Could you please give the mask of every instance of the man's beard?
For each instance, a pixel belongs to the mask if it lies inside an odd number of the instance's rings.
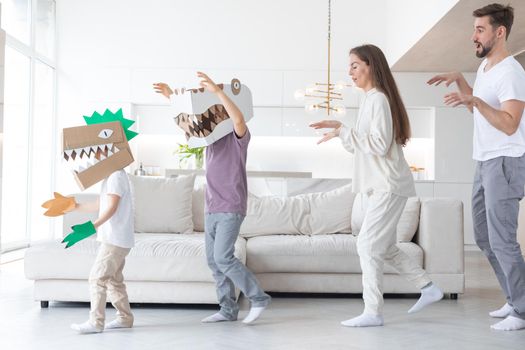
[[[476,56],[479,58],[484,58],[492,49],[494,45],[494,40],[492,40],[488,42],[486,46],[479,42],[475,42],[475,43],[480,45],[482,49],[480,53],[476,49]]]

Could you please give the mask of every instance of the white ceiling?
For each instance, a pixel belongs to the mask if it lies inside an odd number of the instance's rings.
[[[475,72],[481,60],[475,56],[474,47],[470,38],[473,31],[473,19],[472,12],[476,9],[484,6],[490,2],[486,0],[461,0],[424,35],[393,65],[392,70],[400,72],[437,72],[455,70],[466,72]],[[509,39],[508,46],[512,53],[518,53],[525,49],[525,0],[513,0],[509,3],[515,8],[515,14],[514,22]],[[525,59],[523,52],[520,56],[522,64]]]

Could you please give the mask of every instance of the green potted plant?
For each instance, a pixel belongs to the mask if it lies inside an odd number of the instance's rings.
[[[179,167],[186,160],[188,160],[194,156],[195,162],[195,167],[202,170],[203,164],[204,151],[205,147],[201,147],[191,148],[186,144],[178,144],[178,149],[173,152],[179,155]]]

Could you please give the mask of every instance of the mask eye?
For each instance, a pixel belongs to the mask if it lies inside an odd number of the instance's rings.
[[[113,133],[113,130],[109,129],[104,129],[99,133],[98,137],[104,139],[110,138]]]
[[[240,92],[241,88],[241,84],[239,80],[235,78],[231,80],[231,89],[234,95],[238,95]]]

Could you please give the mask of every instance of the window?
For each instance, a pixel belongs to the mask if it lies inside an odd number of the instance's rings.
[[[3,151],[1,160],[2,168],[2,185],[0,246],[3,251],[26,246],[32,241],[52,238],[52,221],[42,215],[41,203],[52,195],[53,170],[56,159],[54,102],[55,98],[55,65],[54,61],[55,41],[55,0],[0,0],[2,13],[0,25],[6,32],[3,127],[0,131]]]
[[[31,241],[46,239],[50,238],[51,220],[43,215],[43,210],[40,205],[45,201],[50,198],[52,194],[51,189],[53,186],[52,180],[54,159],[54,141],[53,137],[54,131],[53,115],[54,109],[53,101],[54,95],[54,69],[39,61],[35,61],[34,74],[33,114],[32,123],[32,147],[30,163],[31,174],[29,186],[29,193],[28,200],[31,205],[28,209],[28,214],[29,218],[28,229]]]
[[[35,41],[35,48],[37,52],[52,59],[54,58],[54,49],[55,27],[55,1],[49,0],[38,0],[36,11],[35,26],[36,24]]]
[[[10,35],[28,46],[30,43],[30,6],[31,0],[1,0],[0,2],[2,6],[1,11],[2,12],[1,19],[2,28]]]
[[[5,56],[4,124],[3,151],[2,200],[2,221],[1,231],[2,247],[6,248],[14,243],[27,241],[26,229],[27,194],[29,127],[30,75],[30,59],[14,49],[6,46]]]

